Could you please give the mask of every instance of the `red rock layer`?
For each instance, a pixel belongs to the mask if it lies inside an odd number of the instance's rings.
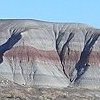
[[[71,61],[69,62],[76,62],[74,63],[78,62],[79,58],[80,60],[81,51],[76,51],[70,50],[69,56],[67,53],[65,56],[65,61],[67,62]],[[99,66],[100,60],[100,51],[92,51],[89,57],[89,64],[98,64]]]
[[[52,50],[52,51],[39,50],[33,47],[27,46],[17,46],[19,47],[15,47],[10,50],[6,52],[4,56],[7,57],[12,58],[10,57],[16,58],[17,56],[20,60],[23,59],[27,59],[28,61],[28,58],[35,59],[37,58],[45,61],[46,60],[50,60],[59,62],[60,60],[58,55],[57,52]],[[81,52],[77,51],[70,50],[69,57],[67,54],[65,58],[66,62],[68,61],[72,62],[70,61],[74,62],[78,62]],[[89,62],[91,64],[99,64],[100,60],[100,52],[98,51],[92,51],[91,55],[90,53]]]
[[[52,51],[39,50],[33,47],[29,46],[17,46],[19,47],[14,47],[10,50],[6,52],[4,56],[9,58],[14,57],[12,58],[16,58],[16,57],[20,59],[20,60],[25,59],[29,60],[31,58],[32,59],[36,59],[37,58],[41,60],[45,60],[43,61],[48,60],[50,60],[59,62],[60,60],[58,55],[57,52],[52,50]]]

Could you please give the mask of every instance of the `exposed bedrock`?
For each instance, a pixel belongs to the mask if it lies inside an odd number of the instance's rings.
[[[100,86],[100,75],[99,77],[100,71],[100,37],[99,39],[100,34],[100,30],[89,26],[84,24],[64,23],[53,23],[34,20],[0,20],[0,75],[10,80],[22,85],[29,86],[47,87],[62,88],[66,87],[70,85],[75,86],[91,88],[99,88]]]

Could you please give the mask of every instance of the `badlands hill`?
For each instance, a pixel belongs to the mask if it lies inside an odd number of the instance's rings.
[[[100,86],[100,37],[99,39],[100,34],[100,30],[90,26],[84,24],[76,23],[58,23],[48,22],[33,20],[22,20],[9,19],[5,20],[0,20],[0,76],[5,77],[6,81],[10,81],[22,86],[41,87],[48,88],[46,87],[59,88],[65,88],[69,86],[72,86],[88,88],[99,88]],[[1,78],[1,85],[7,83],[3,83],[3,81]]]

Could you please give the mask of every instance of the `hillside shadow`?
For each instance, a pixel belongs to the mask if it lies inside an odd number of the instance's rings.
[[[92,34],[88,41],[86,43],[80,57],[79,61],[76,63],[75,68],[77,71],[77,75],[75,76],[77,76],[75,80],[74,78],[74,82],[76,82],[87,70],[90,65],[89,64],[89,57],[92,51],[93,47],[93,46],[97,40],[99,36],[99,34]],[[73,80],[72,79],[72,81],[73,81]]]
[[[17,34],[13,33],[9,39],[3,44],[0,46],[0,65],[3,61],[3,56],[5,52],[9,50],[22,38],[21,33],[15,33]]]

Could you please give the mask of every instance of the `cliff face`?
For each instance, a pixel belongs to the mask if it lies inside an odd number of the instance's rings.
[[[99,72],[100,74],[99,66],[100,68],[99,64],[100,56],[99,58],[100,37],[99,39],[100,34],[100,30],[83,24],[59,23],[51,23],[33,20],[0,20],[0,75],[8,79],[9,80],[22,85],[31,86],[36,85],[34,86],[45,87],[66,87],[70,85],[92,88],[92,87],[99,88],[100,81]]]

